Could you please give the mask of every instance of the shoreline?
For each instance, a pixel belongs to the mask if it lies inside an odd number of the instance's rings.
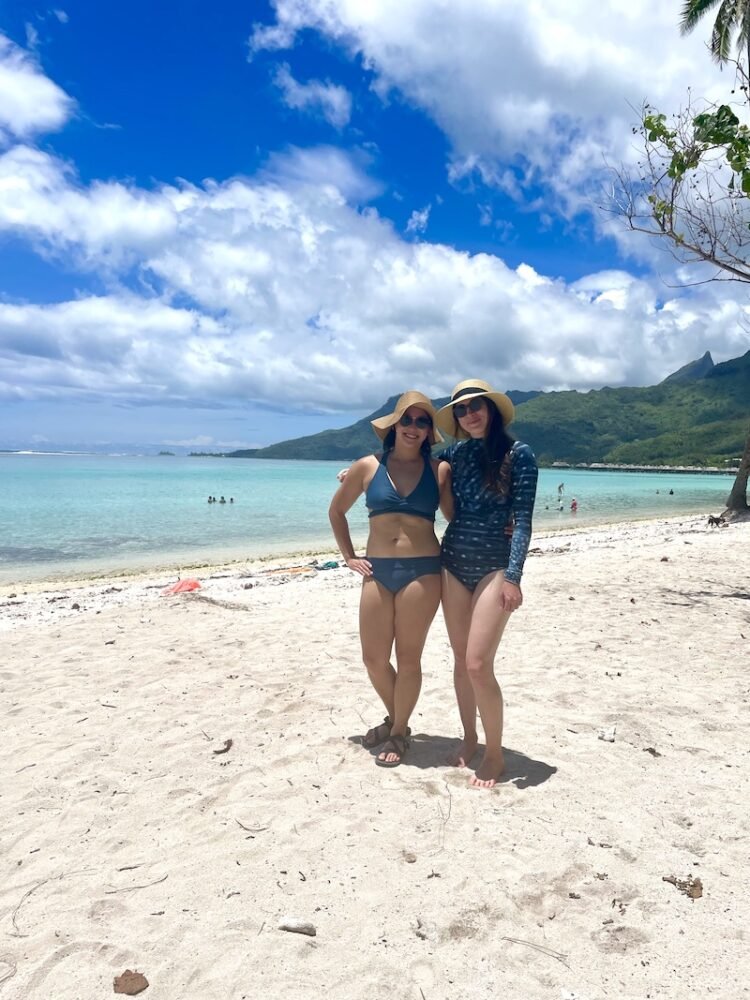
[[[162,595],[162,590],[182,579],[197,579],[200,584],[198,599],[227,601],[230,593],[236,600],[239,587],[247,590],[321,576],[334,576],[344,584],[359,585],[359,578],[345,567],[337,550],[331,546],[225,561],[199,561],[177,565],[172,562],[156,567],[134,570],[127,569],[57,576],[12,583],[0,583],[0,633],[25,622],[29,624],[77,614],[82,610],[102,609]],[[611,547],[633,538],[648,541],[664,533],[726,532],[726,528],[707,529],[705,515],[693,514],[596,524],[567,524],[557,529],[535,532],[532,537],[528,560],[554,552]],[[324,564],[333,562],[338,566],[323,569]],[[365,548],[363,541],[354,548]],[[73,605],[64,602],[69,597]]]
[[[330,545],[322,538],[308,545],[277,543],[262,551],[247,552],[247,547],[237,546],[227,550],[226,555],[215,552],[204,556],[165,552],[152,563],[140,561],[140,556],[134,556],[116,566],[106,565],[103,557],[81,561],[79,568],[53,569],[54,563],[26,563],[7,568],[0,565],[0,597],[9,588],[26,588],[45,584],[62,586],[70,583],[156,575],[168,572],[180,573],[204,570],[235,568],[243,564],[265,563],[271,560],[313,558],[324,555],[328,558],[340,558],[332,539]],[[624,525],[678,520],[688,518],[707,518],[711,512],[722,512],[716,505],[700,510],[681,511],[673,514],[658,514],[651,510],[629,518],[591,515],[581,510],[572,516],[567,507],[561,512],[545,509],[545,515],[537,513],[537,522],[543,522],[533,530],[533,538],[544,538],[553,535],[601,530]],[[365,534],[353,539],[356,549],[364,549],[366,538]],[[443,522],[438,524],[440,537],[445,527]],[[19,574],[11,579],[6,578],[13,573]]]

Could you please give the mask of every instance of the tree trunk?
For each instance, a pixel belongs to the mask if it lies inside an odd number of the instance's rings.
[[[745,443],[745,448],[740,463],[736,478],[729,496],[727,500],[727,511],[748,511],[747,496],[747,489],[748,479],[750,472],[750,432]]]

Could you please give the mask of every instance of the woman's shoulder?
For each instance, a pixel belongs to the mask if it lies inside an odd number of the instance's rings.
[[[528,444],[517,440],[513,444],[511,448],[511,452],[514,462],[519,461],[536,464],[536,459],[532,449]]]

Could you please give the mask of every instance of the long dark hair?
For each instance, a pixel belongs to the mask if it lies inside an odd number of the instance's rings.
[[[388,431],[383,441],[383,455],[386,456],[395,446],[396,433],[394,424]],[[422,443],[420,447],[420,454],[424,457],[430,457],[432,446],[428,435]]]
[[[489,417],[487,432],[484,438],[484,448],[481,454],[483,477],[485,486],[492,491],[506,496],[510,489],[511,465],[510,451],[515,440],[506,429],[501,413],[495,403],[489,397],[484,397]]]

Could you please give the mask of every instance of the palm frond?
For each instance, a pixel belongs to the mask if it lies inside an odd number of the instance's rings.
[[[680,16],[680,30],[682,34],[686,34],[692,31],[705,15],[723,0],[685,0]]]
[[[711,52],[713,57],[720,65],[724,63],[730,58],[732,37],[737,27],[738,6],[744,6],[744,0],[723,0],[714,23],[711,41]]]

